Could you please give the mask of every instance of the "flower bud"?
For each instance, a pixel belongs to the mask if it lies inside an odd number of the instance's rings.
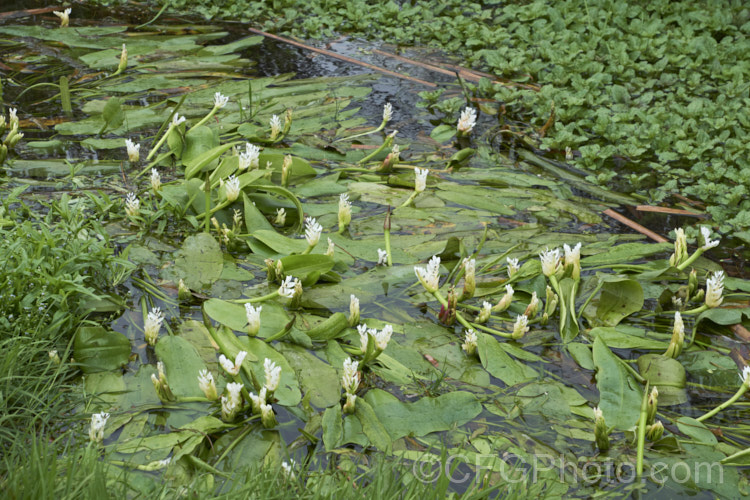
[[[475,290],[476,285],[475,270],[476,263],[475,259],[471,259],[465,258],[463,261],[463,265],[465,273],[464,278],[464,286],[462,295],[462,299],[467,299],[473,297]]]
[[[212,401],[215,401],[219,399],[214,379],[212,373],[205,369],[201,370],[198,376],[198,380],[199,386],[206,398]]]
[[[476,322],[482,324],[488,321],[491,316],[492,308],[492,304],[486,301],[484,301],[481,309],[479,314],[476,319]]]
[[[664,355],[665,356],[673,358],[677,358],[680,354],[683,348],[684,338],[684,324],[679,311],[676,311],[671,341]]]
[[[511,335],[513,339],[517,340],[523,337],[529,330],[528,324],[528,320],[527,316],[523,315],[518,315],[514,325],[514,329]]]
[[[465,340],[461,347],[468,355],[472,355],[476,352],[477,346],[477,335],[473,329],[469,329],[465,335]]]
[[[128,52],[126,46],[123,42],[122,49],[119,64],[116,73],[120,73],[126,69],[128,60]]]
[[[664,432],[664,428],[661,421],[657,421],[647,427],[646,432],[646,438],[650,441],[655,441],[660,440]]]
[[[55,348],[55,350],[49,350],[48,354],[50,361],[56,365],[60,365],[61,364],[61,360],[59,356],[58,352]]]
[[[698,288],[698,282],[697,271],[696,269],[692,269],[689,275],[688,282],[687,296],[688,300],[693,299],[695,295]]]
[[[686,236],[682,228],[677,228],[675,231],[675,235],[674,252],[669,260],[670,265],[676,267],[684,261],[688,259],[688,255],[687,246]]]
[[[513,299],[514,294],[514,290],[512,286],[508,284],[509,285],[505,285],[506,292],[504,295],[492,309],[492,312],[498,313],[507,310],[511,304]]]
[[[539,300],[536,292],[534,291],[531,298],[529,303],[524,313],[527,317],[532,319],[536,317],[539,309]]]
[[[247,330],[249,336],[254,337],[258,334],[261,324],[260,314],[262,309],[262,306],[255,307],[248,303],[245,304],[246,314],[246,318],[248,323]]]
[[[350,297],[350,302],[348,322],[350,327],[353,327],[359,323],[360,319],[360,304],[359,300],[355,295],[351,294]]]
[[[338,219],[339,231],[343,231],[343,229],[347,227],[351,221],[352,215],[352,205],[349,201],[347,193],[342,193],[340,196],[338,208]]]
[[[286,155],[283,161],[282,168],[281,183],[283,187],[288,187],[291,173],[292,157],[291,155]]]
[[[602,411],[598,408],[594,408],[595,430],[595,441],[599,450],[602,452],[606,452],[610,448],[609,438],[609,434]]]
[[[647,418],[646,422],[648,426],[649,425],[654,423],[657,411],[658,401],[658,389],[654,386],[648,397],[647,402],[647,408],[646,412],[647,414]]]
[[[261,403],[260,407],[261,413],[261,419],[262,425],[266,428],[272,428],[277,425],[277,421],[275,417],[272,406],[269,404],[265,404]]]

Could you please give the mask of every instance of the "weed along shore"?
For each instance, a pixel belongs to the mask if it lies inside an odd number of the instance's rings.
[[[0,488],[10,498],[252,497],[267,498],[460,498],[642,496],[742,498],[748,488],[750,284],[744,269],[748,226],[744,153],[748,9],[736,1],[699,6],[686,2],[402,2],[235,2],[169,1],[144,4],[99,1],[50,6],[19,1],[0,8],[0,384]]]

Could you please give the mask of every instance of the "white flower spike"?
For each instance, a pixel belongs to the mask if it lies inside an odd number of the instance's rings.
[[[239,178],[235,177],[234,175],[230,175],[225,183],[226,193],[226,197],[229,202],[233,202],[239,197],[240,191],[240,183]]]
[[[252,169],[259,167],[259,159],[260,149],[259,147],[249,143],[246,143],[246,148],[245,152],[239,155],[239,170]]]
[[[60,27],[67,27],[69,24],[69,18],[72,11],[72,9],[71,8],[67,8],[63,11],[55,11],[52,13],[60,18]]]
[[[713,276],[707,280],[706,287],[705,304],[710,308],[714,308],[720,306],[723,301],[724,275],[724,271],[718,271],[713,274]]]
[[[702,226],[700,229],[704,241],[704,245],[700,248],[705,251],[715,247],[719,245],[720,240],[710,240],[711,231],[708,227]]]
[[[475,109],[467,107],[463,110],[461,114],[457,125],[457,129],[459,133],[466,135],[471,133],[476,124],[477,114]]]
[[[128,158],[131,163],[135,163],[139,162],[139,156],[140,144],[134,143],[131,139],[126,139],[126,146]]]
[[[383,113],[383,122],[386,123],[392,119],[393,111],[392,105],[390,103],[386,103],[384,106]]]
[[[321,234],[322,230],[322,226],[317,222],[315,218],[307,217],[305,220],[306,226],[305,233],[305,237],[307,242],[310,247],[314,247],[319,241]]]
[[[202,391],[207,399],[214,401],[218,399],[218,395],[217,390],[214,379],[212,373],[206,369],[199,371],[198,380],[199,386]]]
[[[555,274],[559,268],[560,264],[560,250],[561,249],[557,248],[553,250],[547,249],[540,253],[540,257],[542,268],[543,274],[548,277],[549,277]]]
[[[282,283],[278,291],[279,295],[286,298],[292,298],[295,293],[295,289],[298,283],[298,278],[290,276],[286,276],[285,280]]]
[[[439,287],[440,257],[437,256],[433,256],[426,267],[420,267],[416,266],[414,267],[415,273],[421,283],[428,292],[433,293],[437,291]]]
[[[128,216],[133,217],[137,217],[139,214],[140,202],[133,192],[127,194],[125,205],[125,211]]]
[[[247,355],[247,351],[239,351],[235,359],[235,362],[233,363],[227,358],[222,354],[219,358],[219,363],[229,374],[233,376],[237,376],[240,372],[241,366],[244,360]]]
[[[424,191],[426,187],[426,179],[429,171],[426,169],[415,168],[415,192],[420,193]]]
[[[161,326],[164,319],[164,315],[161,311],[159,307],[154,307],[148,314],[144,324],[144,335],[145,339],[149,345],[154,346],[156,343]]]
[[[260,315],[262,308],[262,306],[255,307],[248,303],[246,303],[245,306],[246,313],[246,317],[248,324],[248,335],[253,337],[257,335],[260,329],[261,324],[261,320]]]
[[[472,355],[476,352],[478,339],[476,334],[473,329],[469,329],[465,335],[465,340],[461,347],[468,355]]]
[[[278,388],[280,381],[281,371],[281,367],[271,360],[269,358],[265,358],[264,362],[264,366],[265,382],[264,386],[267,390],[269,394],[273,392]]]
[[[270,137],[271,140],[275,140],[281,131],[282,129],[282,125],[279,116],[273,115],[270,121],[271,132]]]
[[[360,377],[358,371],[358,361],[354,361],[351,357],[344,361],[343,366],[342,386],[345,392],[353,395],[356,391],[360,382]]]
[[[518,259],[513,259],[509,257],[507,259],[507,269],[508,277],[511,278],[518,272],[520,268]]]
[[[91,441],[95,443],[103,441],[104,428],[108,419],[110,414],[103,412],[97,414],[93,414],[91,418],[90,428],[89,435]]]
[[[219,92],[214,93],[214,107],[215,107],[219,109],[225,107],[228,102],[229,98],[228,97],[223,95]]]
[[[387,257],[388,255],[386,250],[383,250],[379,248],[377,249],[378,255],[377,265],[387,265]]]

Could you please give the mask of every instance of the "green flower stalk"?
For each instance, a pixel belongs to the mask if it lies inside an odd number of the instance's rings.
[[[214,93],[214,104],[210,112],[202,119],[198,123],[193,126],[196,127],[203,125],[209,121],[215,114],[218,110],[224,108],[228,102],[228,97],[223,95],[219,92]]]
[[[172,130],[180,125],[186,121],[186,117],[180,117],[179,114],[175,113],[167,129],[163,135],[154,147],[147,156],[147,160],[150,160],[158,151],[167,139]]]
[[[477,335],[473,329],[470,329],[466,331],[464,343],[463,342],[461,346],[463,350],[468,354],[466,355],[472,356],[476,353],[478,340]]]
[[[711,232],[709,228],[702,226],[700,230],[704,241],[704,244],[700,247],[688,258],[683,260],[677,264],[672,264],[672,258],[670,258],[670,264],[674,265],[680,270],[684,270],[706,251],[719,245],[720,240],[711,240],[710,237]],[[687,253],[684,233],[680,228],[678,231],[682,232],[681,236],[683,241],[681,244],[686,248],[682,251],[682,255],[686,257]],[[675,255],[676,253],[678,244],[676,240],[675,245]]]
[[[386,157],[378,168],[375,169],[376,172],[383,173],[388,173],[392,172],[393,168],[397,165],[400,159],[400,149],[398,144],[394,144],[390,153]]]
[[[597,407],[593,409],[594,414],[595,426],[594,430],[595,436],[595,441],[599,450],[602,452],[606,452],[610,448],[609,433],[603,414],[600,408]]]
[[[401,206],[402,208],[411,205],[418,194],[422,193],[426,188],[426,179],[429,171],[426,169],[415,168],[415,184],[413,193],[409,197]]]
[[[358,161],[359,165],[365,163],[385,150],[391,147],[394,139],[398,132],[396,129],[392,133],[387,136],[381,146],[364,157]]]
[[[217,401],[219,398],[217,390],[213,376],[211,372],[206,369],[204,369],[199,372],[198,379],[198,383],[200,388],[204,394],[206,398],[212,401]]]
[[[351,221],[352,217],[352,205],[349,200],[348,195],[349,194],[343,193],[340,196],[338,208],[338,234],[342,234],[344,232]]]
[[[383,111],[383,117],[380,125],[376,128],[372,130],[343,138],[337,140],[337,141],[344,140],[349,140],[371,134],[376,133],[384,129],[388,122],[392,119],[393,113],[393,109],[391,103],[385,103]]]
[[[679,311],[676,311],[671,341],[664,355],[676,359],[680,354],[683,348],[685,332],[684,331],[684,324]]]
[[[750,387],[750,366],[745,366],[740,374],[740,377],[742,384],[735,394],[728,400],[700,417],[695,419],[701,422],[711,417],[735,403]]]

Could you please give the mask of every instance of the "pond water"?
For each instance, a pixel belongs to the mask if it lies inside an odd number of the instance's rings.
[[[191,454],[226,472],[246,461],[315,460],[315,467],[385,451],[418,464],[438,461],[441,446],[460,459],[454,477],[487,475],[488,484],[508,484],[509,492],[586,497],[601,491],[619,495],[632,491],[640,481],[611,471],[634,471],[639,447],[646,455],[645,494],[730,495],[747,482],[742,455],[723,466],[724,484],[694,474],[687,483],[672,475],[663,487],[653,473],[656,462],[696,470],[748,448],[747,413],[732,406],[704,424],[696,420],[737,390],[737,367],[727,353],[740,349],[726,328],[744,319],[748,282],[735,278],[724,281],[733,309],[700,310],[702,296],[688,286],[687,271],[668,264],[672,243],[649,243],[601,213],[622,205],[576,176],[561,180],[558,164],[530,162],[497,142],[491,102],[471,134],[456,138],[456,116],[447,117],[416,106],[426,86],[251,34],[241,23],[198,23],[165,16],[146,26],[143,12],[75,7],[67,29],[50,13],[0,18],[0,39],[14,52],[2,60],[4,108],[17,107],[24,138],[11,155],[4,189],[27,183],[26,200],[81,196],[85,191],[106,193],[116,204],[99,217],[115,245],[136,266],[129,280],[112,292],[123,300],[101,306],[93,318],[127,339],[127,365],[84,367],[86,392],[97,396],[78,413],[111,412],[103,444],[107,459],[145,466]],[[251,394],[262,386],[265,357],[282,366],[281,385],[270,400],[278,425],[265,425],[246,405],[239,415],[223,418],[220,405],[207,401],[198,386],[198,371],[208,368],[222,391],[233,379],[217,363],[220,352],[233,360],[242,347],[250,353],[238,377]],[[385,44],[343,39],[326,44],[325,49],[439,85],[451,95],[463,95],[454,78],[372,52],[397,50]],[[648,355],[658,355],[663,371],[649,379],[662,393],[658,415],[666,430],[663,436],[638,445],[636,431]],[[569,264],[547,279],[538,256],[543,250],[583,242],[580,279]],[[342,415],[341,366],[348,356],[360,361],[361,380],[353,415]],[[346,321],[351,295],[359,296],[361,321],[374,330],[364,343],[377,341],[391,325],[394,333],[383,353],[361,350],[357,322]],[[280,280],[269,275],[266,259],[283,263],[283,274],[301,280],[302,298],[286,300],[275,294]],[[670,346],[675,308],[686,316],[688,343],[678,362],[661,354]],[[433,294],[418,283],[413,266],[425,266],[432,255],[441,255],[439,290]],[[592,409],[599,404],[612,431],[610,451],[596,449]],[[167,317],[154,348],[145,340],[146,315],[158,306]],[[247,337],[244,301],[262,301],[261,326],[256,338]],[[238,169],[238,155],[248,141],[263,147],[258,168]],[[317,218],[324,230],[312,252],[302,236],[302,215]],[[150,382],[162,361],[174,398],[159,397]],[[541,310],[529,313],[530,331],[509,339],[535,296],[541,300]],[[293,108],[291,127],[276,139],[267,123]],[[341,232],[338,213],[342,193],[352,202],[352,222]],[[496,304],[511,295],[510,306],[497,307],[486,324],[476,318],[485,301]],[[400,160],[385,166],[390,133],[397,128]],[[464,258],[476,258],[476,287],[467,291]],[[721,266],[699,256],[700,286]],[[124,216],[126,193],[137,193],[140,205],[138,216]],[[461,297],[453,322],[441,317],[451,293]],[[409,48],[404,57],[441,62],[439,54]],[[241,197],[228,200],[229,174],[241,177]],[[424,192],[415,192],[415,168],[430,169]],[[129,162],[124,139],[140,142],[140,160]],[[68,78],[72,111],[65,113],[60,78]],[[478,332],[475,349],[462,349],[468,324]],[[377,265],[379,250],[389,246],[393,265]],[[387,103],[393,106],[393,118],[375,134]],[[151,166],[160,172],[161,190],[149,186]],[[117,72],[122,43],[128,47],[128,66]],[[294,156],[289,180],[281,177],[286,154]],[[187,125],[168,126],[174,112],[187,116]],[[230,97],[226,107],[212,105],[215,91]],[[210,175],[212,193],[206,202],[203,178]],[[390,214],[390,245],[383,232],[386,214]],[[29,2],[15,2],[4,10],[29,9]],[[177,295],[181,279],[191,290],[187,297]],[[472,486],[456,480],[451,488],[460,492]],[[507,478],[511,467],[516,467],[521,482]],[[281,341],[263,341],[287,328]],[[107,334],[95,331],[95,341],[107,343]],[[206,206],[217,223],[205,225]],[[328,237],[335,245],[332,256],[325,254]],[[151,149],[166,132],[162,150]],[[515,272],[508,259],[520,260]]]

